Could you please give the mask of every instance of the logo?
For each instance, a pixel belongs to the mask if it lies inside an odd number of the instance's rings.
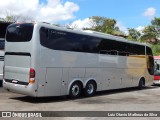
[[[11,117],[11,112],[2,112],[2,117]]]

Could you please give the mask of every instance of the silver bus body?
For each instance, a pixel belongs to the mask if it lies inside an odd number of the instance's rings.
[[[5,52],[4,79],[3,84],[4,88],[10,91],[35,97],[54,96],[69,95],[72,84],[77,81],[81,84],[82,88],[85,88],[88,81],[94,81],[96,85],[96,91],[133,87],[138,86],[141,79],[145,79],[145,85],[149,85],[153,84],[153,77],[149,72],[152,67],[149,63],[149,57],[152,57],[151,53],[147,55],[147,49],[151,48],[145,44],[142,44],[128,41],[123,38],[100,34],[94,32],[92,33],[81,31],[72,30],[54,26],[48,24],[42,23],[34,23],[33,26],[33,30],[32,35],[30,40],[23,42],[23,40],[17,41],[12,41],[12,37],[8,36],[6,37]],[[120,44],[120,43],[142,47],[142,51],[145,54],[131,54],[125,50],[117,51],[116,46]],[[62,36],[66,37],[70,39],[78,40],[81,38],[84,44],[81,49],[77,47],[77,49],[75,48],[79,43],[74,43],[74,41],[69,43],[64,39],[62,40]],[[93,48],[92,51],[90,50],[92,46],[87,46],[90,39],[93,41],[89,44],[99,45],[98,44],[98,39],[104,39],[104,43],[99,43],[100,44],[97,48]],[[108,46],[114,47],[115,45],[115,49],[108,50],[104,49],[104,45],[107,40],[109,40],[114,43]],[[49,43],[48,39],[45,41],[44,37],[47,37],[52,35],[53,39],[57,35],[56,41]],[[15,27],[19,30],[21,26],[16,25]],[[25,39],[26,36],[20,37]],[[101,45],[102,49],[98,50]],[[86,36],[88,39],[87,41],[85,38]],[[58,43],[57,41],[62,41],[62,42]],[[44,31],[47,31],[46,35]],[[71,49],[72,46],[75,49]],[[8,32],[10,32],[8,27]],[[85,40],[83,41],[83,36]],[[55,47],[52,49],[53,45]],[[140,53],[141,51],[136,51]],[[58,49],[58,45],[60,46]]]

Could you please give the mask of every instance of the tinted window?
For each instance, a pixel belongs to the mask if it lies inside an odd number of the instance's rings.
[[[97,53],[99,52],[98,47],[98,43],[99,45],[100,39],[98,38],[91,37],[89,36],[81,35],[73,33],[62,31],[55,30],[53,29],[41,28],[40,33],[40,41],[42,45],[48,48],[56,50],[72,51],[81,52],[88,52]]]
[[[145,55],[145,46],[134,44],[129,44],[128,46],[128,50],[131,54],[132,55]]]
[[[7,27],[10,23],[2,23],[4,22],[0,23],[0,38],[5,38],[6,29]]]
[[[6,40],[9,42],[26,42],[31,40],[33,31],[33,24],[29,23],[24,23],[26,24],[15,24],[9,25],[7,29],[7,33]]]
[[[112,40],[108,40],[104,39],[106,40],[102,40],[99,46],[100,51],[101,50],[106,50],[106,51],[111,53],[111,55],[118,55],[122,56],[135,55],[145,55],[145,47],[140,45],[133,44],[117,41]],[[104,51],[103,52],[104,55]]]
[[[4,50],[5,41],[0,40],[0,50]]]
[[[48,48],[56,50],[73,51],[80,52],[97,53],[111,55],[127,56],[130,55],[144,55],[145,53],[145,48],[144,46],[127,43],[118,41],[101,38],[96,37],[92,36],[83,35],[69,32],[50,29],[42,27],[40,30],[40,44]]]
[[[148,46],[146,47],[147,55],[149,55],[153,56],[151,48],[149,48]]]

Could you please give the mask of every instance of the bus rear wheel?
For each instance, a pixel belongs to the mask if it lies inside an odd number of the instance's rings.
[[[80,97],[80,96],[82,92],[82,87],[80,83],[79,82],[75,82],[71,85],[70,89],[69,96],[71,99],[75,99],[79,97]]]
[[[86,85],[86,86],[84,90],[84,92],[85,96],[89,97],[94,95],[96,91],[96,83],[93,81],[89,81]]]

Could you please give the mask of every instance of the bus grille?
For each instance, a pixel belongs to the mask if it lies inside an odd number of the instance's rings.
[[[0,56],[0,61],[4,61],[4,56]]]

